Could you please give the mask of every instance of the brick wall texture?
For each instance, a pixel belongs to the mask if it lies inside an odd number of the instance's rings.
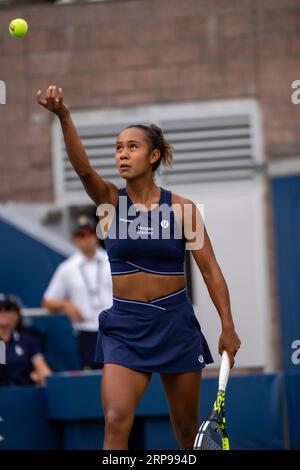
[[[8,7],[0,9],[0,79],[5,81],[7,86],[7,105],[0,105],[0,203],[8,200],[34,202],[52,201],[53,194],[50,123],[55,117],[39,106],[35,100],[37,89],[45,90],[51,83],[64,88],[66,102],[73,109],[96,109],[153,103],[183,102],[187,100],[211,100],[249,97],[257,99],[262,109],[266,160],[282,159],[299,154],[299,107],[291,103],[291,82],[300,77],[300,0],[124,0],[119,1],[58,5],[45,3],[21,4],[17,7]],[[10,20],[17,17],[25,17],[31,26],[28,35],[22,39],[11,38],[7,30]]]

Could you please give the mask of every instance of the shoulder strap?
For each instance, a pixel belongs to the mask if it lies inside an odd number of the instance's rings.
[[[126,189],[124,186],[123,188],[119,188],[119,195],[126,195]]]
[[[161,203],[165,203],[170,206],[172,205],[172,195],[171,191],[167,190],[163,188],[161,188],[162,192],[161,199]]]

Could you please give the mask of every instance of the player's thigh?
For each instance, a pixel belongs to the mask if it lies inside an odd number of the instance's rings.
[[[139,400],[142,396],[150,382],[151,378],[151,373],[146,373],[133,370],[120,365],[107,363],[103,365],[102,376],[101,393],[103,410],[105,415],[112,410],[125,414],[134,412]]]
[[[189,421],[197,421],[199,418],[200,391],[201,385],[202,371],[195,372],[191,372],[179,374],[160,374],[161,381],[167,396],[171,418],[174,424]]]

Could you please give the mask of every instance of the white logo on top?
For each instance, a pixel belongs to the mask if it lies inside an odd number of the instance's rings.
[[[166,220],[162,220],[161,223],[162,228],[166,228],[170,225],[169,224],[168,220],[164,219]]]

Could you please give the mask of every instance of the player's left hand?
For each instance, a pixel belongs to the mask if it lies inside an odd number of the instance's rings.
[[[234,328],[229,328],[231,329],[223,329],[219,339],[219,353],[222,354],[224,350],[226,350],[228,354],[230,363],[230,367],[231,369],[234,365],[234,361],[235,362],[234,358],[239,348],[240,348],[241,342]]]

